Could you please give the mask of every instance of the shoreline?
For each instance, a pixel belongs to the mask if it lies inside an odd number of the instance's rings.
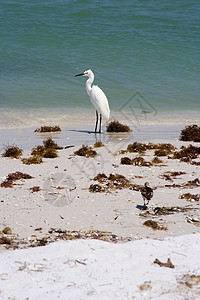
[[[75,129],[83,126],[84,128],[88,125],[92,131],[95,121],[95,111],[91,106],[91,109],[80,108],[46,109],[20,109],[0,109],[0,130],[5,129],[19,129],[35,127],[39,127],[43,125],[58,125],[64,128],[71,128]],[[130,106],[125,108],[113,109],[111,107],[111,112],[110,121],[115,120],[125,123],[134,129],[138,129],[141,125],[183,125],[200,124],[200,111],[186,111],[182,110],[166,111],[159,111],[152,109],[147,109]]]
[[[155,140],[174,140],[179,138],[179,133],[185,126],[195,124],[200,124],[200,112],[159,112],[153,111],[151,112],[133,111],[131,107],[129,111],[111,110],[111,117],[109,122],[113,120],[117,120],[122,123],[128,125],[133,131],[129,134],[110,134],[106,132],[107,123],[103,122],[102,131],[102,135],[94,134],[95,117],[95,113],[94,109],[89,110],[85,109],[71,109],[71,111],[63,110],[45,109],[39,110],[0,110],[0,154],[6,145],[10,145],[15,144],[25,150],[29,150],[36,145],[40,144],[43,139],[51,137],[57,141],[62,146],[87,144],[91,146],[97,141],[101,141],[104,143],[118,143],[120,140],[125,142],[130,141],[148,142]],[[45,125],[59,125],[62,131],[58,133],[49,133],[44,134],[34,133],[34,130]]]

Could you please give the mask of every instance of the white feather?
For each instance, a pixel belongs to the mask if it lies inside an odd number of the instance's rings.
[[[110,114],[110,110],[107,98],[103,91],[97,86],[95,85],[92,86],[92,84],[94,80],[94,73],[90,70],[88,70],[83,73],[75,75],[78,76],[87,76],[88,78],[88,80],[86,82],[86,89],[87,93],[89,96],[92,103],[96,110],[97,114],[95,130],[95,134],[97,131],[97,127],[99,118],[98,119],[98,114],[100,114],[100,123],[99,130],[98,132],[101,133],[101,115],[104,119],[109,120]]]
[[[90,93],[90,98],[92,103],[97,111],[107,120],[109,120],[110,115],[110,111],[107,98],[103,91],[97,86],[95,85],[93,85],[91,90]]]

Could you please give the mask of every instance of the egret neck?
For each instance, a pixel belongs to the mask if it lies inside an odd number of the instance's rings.
[[[88,95],[90,96],[90,94],[92,87],[91,86],[94,80],[94,75],[92,71],[89,75],[89,77],[87,81],[86,82],[86,90]]]

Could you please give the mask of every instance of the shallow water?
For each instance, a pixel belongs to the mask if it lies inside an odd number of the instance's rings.
[[[10,145],[14,144],[18,146],[24,150],[30,150],[35,146],[40,144],[41,146],[43,140],[49,137],[55,140],[59,144],[57,145],[65,147],[68,146],[87,145],[91,146],[96,142],[100,141],[108,147],[108,151],[110,151],[114,153],[120,150],[124,149],[126,142],[133,143],[134,141],[147,142],[153,141],[156,142],[163,142],[174,141],[178,140],[181,130],[185,127],[182,125],[161,125],[157,126],[153,125],[141,125],[140,127],[136,128],[130,133],[109,133],[105,132],[105,127],[102,134],[95,134],[86,124],[83,129],[78,128],[76,129],[67,128],[63,128],[61,132],[55,133],[35,133],[34,130],[36,128],[2,129],[0,131],[0,153],[2,153],[5,145]],[[73,147],[72,152],[73,154]]]

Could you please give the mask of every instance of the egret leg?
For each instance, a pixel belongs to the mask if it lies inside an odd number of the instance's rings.
[[[96,110],[96,121],[95,130],[95,134],[97,132],[98,118],[98,112]]]
[[[102,115],[100,113],[100,120],[99,133],[101,133],[101,127]]]

